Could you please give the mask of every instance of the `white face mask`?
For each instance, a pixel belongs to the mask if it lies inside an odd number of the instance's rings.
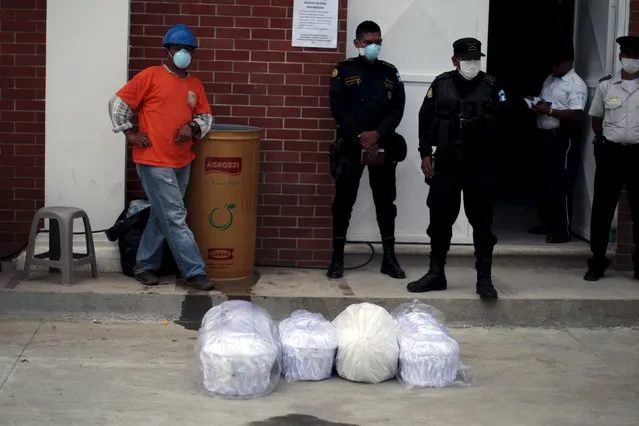
[[[459,71],[463,78],[467,80],[471,80],[477,76],[481,69],[481,60],[465,60],[460,62],[460,66]]]
[[[625,58],[624,56],[621,60],[623,70],[630,74],[634,74],[638,72],[639,72],[639,59]]]

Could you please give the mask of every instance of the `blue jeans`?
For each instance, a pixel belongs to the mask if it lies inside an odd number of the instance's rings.
[[[141,180],[144,191],[151,205],[149,220],[141,238],[136,259],[135,273],[141,273],[145,271],[156,271],[161,267],[164,240],[166,240],[175,259],[177,266],[181,270],[183,277],[187,279],[206,274],[205,267],[193,234],[186,222],[187,212],[183,201],[189,181],[191,164],[179,169],[141,165],[137,165],[137,172]]]

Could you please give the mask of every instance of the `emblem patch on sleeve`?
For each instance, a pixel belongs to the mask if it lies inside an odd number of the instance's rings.
[[[333,79],[334,78],[338,76],[338,69],[336,68],[334,68],[331,75]]]
[[[402,80],[399,72],[397,72],[396,76],[397,78],[397,80],[400,84],[402,81]]]
[[[499,102],[502,103],[506,102],[507,100],[504,90],[499,90],[498,94]]]
[[[432,98],[433,95],[432,88],[433,87],[429,88],[426,94],[427,99],[428,98]]]

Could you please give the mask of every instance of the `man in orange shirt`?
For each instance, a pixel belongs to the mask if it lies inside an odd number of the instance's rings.
[[[186,222],[186,209],[183,201],[189,180],[191,163],[195,156],[192,149],[193,139],[203,138],[210,130],[214,119],[201,81],[186,71],[197,46],[197,40],[187,25],[179,24],[168,30],[163,41],[169,60],[166,64],[150,67],[140,72],[121,89],[108,105],[114,132],[123,132],[126,136],[126,141],[133,146],[132,156],[145,193],[151,205],[150,217],[138,248],[135,271],[135,278],[145,285],[158,285],[156,272],[161,265],[163,244],[166,239],[183,276],[191,287],[201,290],[212,290],[213,286],[206,276],[206,269],[192,232]],[[135,110],[139,115],[139,130],[134,129],[130,120]]]

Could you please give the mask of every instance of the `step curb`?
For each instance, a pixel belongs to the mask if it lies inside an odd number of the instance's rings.
[[[322,313],[331,320],[350,304],[364,302],[379,304],[390,311],[400,304],[414,299],[413,295],[397,298],[319,297],[227,296],[221,293],[156,294],[152,292],[128,293],[91,293],[87,292],[69,293],[15,290],[2,289],[0,293],[0,318],[37,319],[41,320],[134,321],[162,321],[199,323],[203,314],[209,309],[225,300],[232,299],[251,300],[268,310],[276,320],[282,319],[298,308]],[[639,327],[639,300],[609,299],[531,299],[503,298],[493,303],[485,303],[470,294],[468,298],[442,299],[419,298],[420,300],[443,311],[449,324],[460,326],[553,327]]]

